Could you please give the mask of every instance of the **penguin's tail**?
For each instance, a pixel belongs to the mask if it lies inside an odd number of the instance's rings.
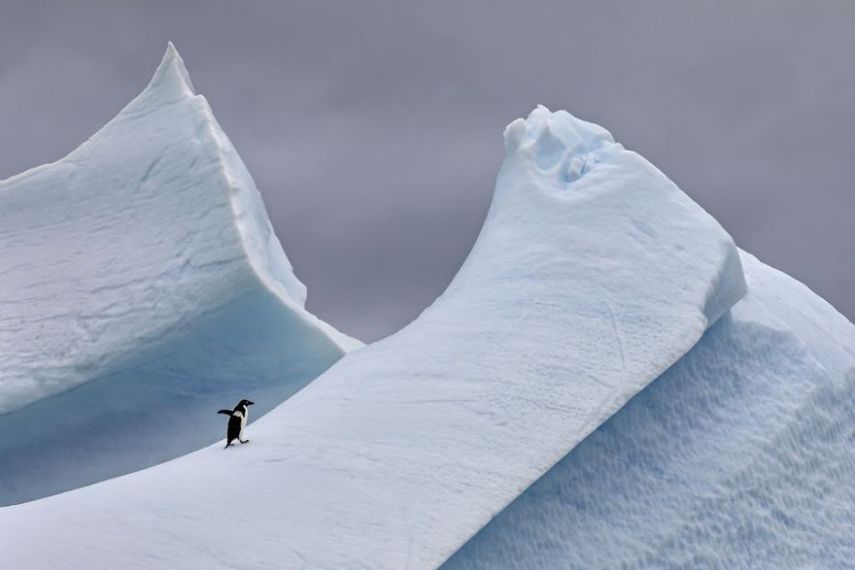
[[[220,414],[224,414],[230,416],[231,416],[233,412],[230,410],[220,410],[216,413]]]

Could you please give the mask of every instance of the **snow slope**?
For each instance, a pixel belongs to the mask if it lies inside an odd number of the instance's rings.
[[[760,568],[855,568],[855,391],[855,327],[801,284],[743,253],[750,294],[721,319],[688,354],[604,424],[526,491],[448,561],[444,569],[506,568],[650,568],[671,567]]]
[[[746,293],[738,252],[725,230],[646,160],[616,144],[604,128],[538,107],[527,119],[514,121],[504,133],[507,152],[488,217],[475,247],[448,290],[412,324],[389,338],[348,355],[314,382],[248,428],[252,444],[224,451],[216,445],[147,470],[46,499],[0,510],[0,533],[8,542],[3,561],[20,567],[107,568],[179,567],[184,568],[426,568],[438,566],[495,515],[629,400],[692,348],[703,332]],[[51,548],[37,548],[47,534]]]
[[[0,182],[0,291],[0,457],[13,457],[0,473],[0,505],[32,499],[152,465],[213,443],[224,435],[224,421],[214,413],[246,396],[258,401],[255,412],[266,412],[326,369],[356,343],[304,311],[305,288],[296,277],[269,223],[260,195],[235,150],[215,120],[206,99],[195,94],[181,58],[171,44],[149,85],[105,127],[65,158]]]

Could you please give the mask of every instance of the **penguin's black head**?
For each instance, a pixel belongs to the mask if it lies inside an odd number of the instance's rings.
[[[242,399],[239,403],[238,406],[247,406],[254,405],[254,402],[251,401],[246,399]]]

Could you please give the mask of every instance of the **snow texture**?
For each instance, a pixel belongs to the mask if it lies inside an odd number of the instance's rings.
[[[449,570],[491,568],[855,568],[855,423],[855,327],[801,284],[743,253],[750,294],[717,323],[688,354],[591,435],[501,513],[443,567]]]
[[[304,311],[305,288],[295,276],[267,218],[261,196],[235,150],[215,120],[206,99],[195,93],[180,56],[171,44],[148,87],[101,130],[65,158],[0,182],[0,291],[0,456],[5,457],[0,483],[0,505],[36,498],[149,466],[206,446],[224,435],[223,417],[214,413],[246,396],[259,402],[257,412],[265,412],[313,379],[357,344]]]
[[[608,131],[563,112],[552,113],[542,107],[509,125],[504,137],[508,155],[499,174],[493,203],[476,246],[446,292],[412,324],[389,338],[349,354],[310,385],[246,429],[253,443],[225,451],[216,445],[137,473],[57,496],[0,510],[0,534],[8,543],[2,557],[11,567],[115,568],[175,567],[186,568],[435,568],[601,424],[690,350],[708,328],[746,293],[738,251],[725,231],[650,163],[614,142]],[[50,535],[50,548],[38,547]]]

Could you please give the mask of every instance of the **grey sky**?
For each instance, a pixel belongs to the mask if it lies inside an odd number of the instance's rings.
[[[170,38],[179,47],[198,91],[203,92],[255,178],[286,251],[309,292],[309,309],[344,330],[368,341],[390,333],[409,321],[443,291],[475,240],[487,208],[503,151],[501,132],[505,124],[541,103],[605,125],[620,142],[646,156],[719,220],[745,249],[808,284],[851,319],[855,318],[855,191],[849,173],[855,154],[855,1],[578,2],[386,2],[260,1],[136,2],[0,1],[0,178],[63,156],[105,123],[146,84]]]

